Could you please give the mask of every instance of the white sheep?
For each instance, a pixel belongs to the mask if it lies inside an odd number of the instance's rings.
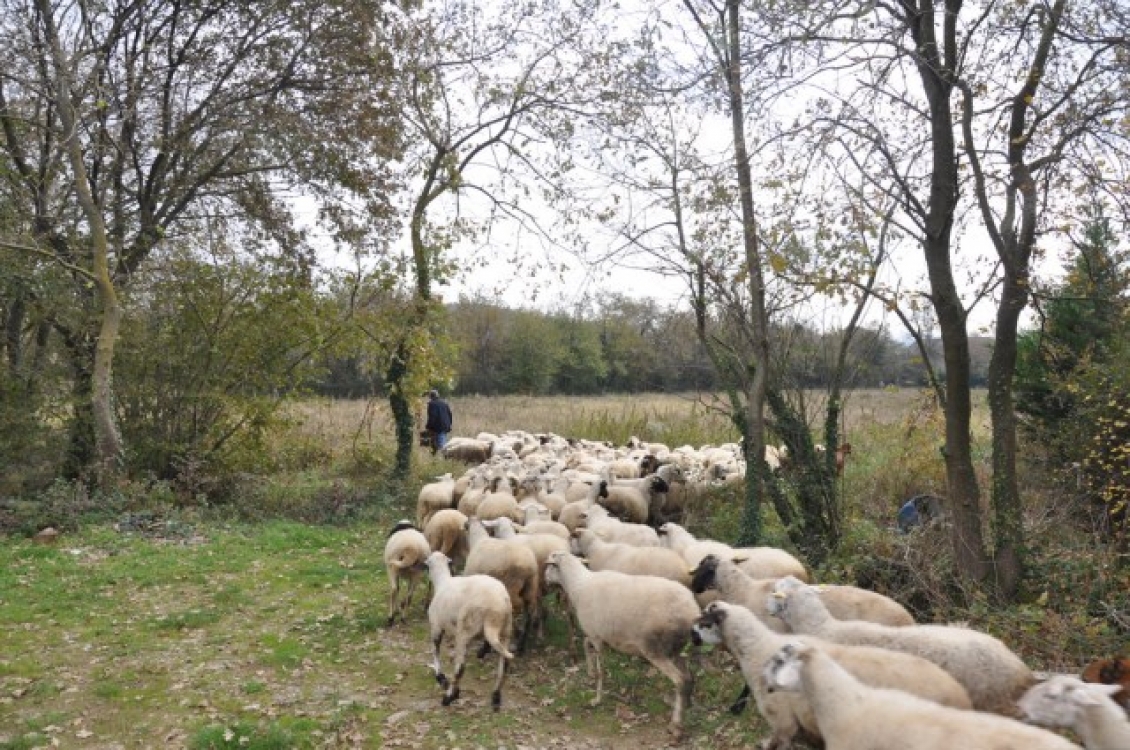
[[[758,708],[772,728],[772,734],[763,745],[764,750],[786,750],[797,737],[818,739],[821,735],[811,708],[802,694],[787,692],[769,692],[761,675],[761,670],[768,659],[787,643],[796,641],[820,645],[856,678],[871,686],[900,689],[941,704],[963,709],[972,707],[966,690],[951,676],[935,664],[916,656],[873,647],[833,645],[810,636],[784,635],[771,631],[750,610],[738,605],[717,601],[707,606],[693,628],[695,636],[707,643],[722,644],[738,659],[747,687],[730,710],[740,714],[752,690]]]
[[[589,528],[606,541],[629,544],[642,547],[660,546],[659,537],[655,529],[644,524],[630,523],[624,522],[609,515],[606,509],[598,505],[592,505],[582,513],[578,528]]]
[[[407,520],[401,520],[394,527],[387,538],[383,556],[389,583],[389,596],[387,625],[392,627],[397,616],[405,621],[405,610],[410,606],[417,582],[422,575],[427,558],[431,551],[425,536]],[[401,597],[402,579],[407,579],[405,594]]]
[[[474,515],[484,520],[492,520],[504,517],[517,521],[521,518],[518,508],[517,499],[514,493],[516,482],[508,476],[496,476],[491,483],[491,490],[483,496],[476,509]]]
[[[556,535],[568,541],[571,537],[570,530],[563,524],[559,522],[542,518],[538,508],[530,506],[525,509],[525,518],[519,531],[522,533],[535,534],[543,533]]]
[[[811,645],[787,644],[771,658],[762,673],[769,689],[803,692],[811,707],[821,734],[826,740],[826,750],[1062,750],[1079,750],[1078,746],[1050,732],[998,715],[943,706],[902,691],[866,686],[854,677],[821,648]]]
[[[767,600],[774,590],[775,579],[752,579],[739,567],[740,555],[731,560],[710,554],[702,559],[692,574],[691,589],[696,595],[711,589],[717,591],[723,600],[744,606],[755,614],[775,632],[788,632],[780,618],[772,617],[767,608]],[[879,593],[852,586],[822,585],[818,587],[822,600],[832,616],[839,620],[864,620],[894,626],[914,625],[915,621],[908,611],[899,603]]]
[[[658,534],[662,545],[681,553],[690,568],[695,568],[708,553],[732,559],[739,555],[743,558],[739,565],[750,577],[760,579],[777,578],[791,575],[803,581],[808,580],[807,572],[802,563],[786,551],[772,547],[745,547],[737,548],[712,540],[699,540],[678,524],[668,522],[659,527]]]
[[[436,481],[424,485],[419,492],[417,502],[416,524],[418,528],[424,528],[431,516],[442,509],[455,507],[454,494],[457,480],[449,473],[436,478]]]
[[[469,464],[481,464],[490,459],[494,450],[494,443],[463,437],[452,437],[440,452],[445,458],[462,461]]]
[[[678,553],[659,547],[639,547],[632,545],[605,541],[590,529],[577,529],[573,534],[574,550],[587,560],[590,569],[594,571],[611,570],[634,575],[650,575],[665,578],[687,586],[691,579],[684,561]]]
[[[453,565],[461,565],[465,562],[468,552],[468,547],[465,529],[467,518],[462,512],[452,508],[441,510],[434,514],[423,529],[423,533],[432,551],[442,552],[451,559]]]
[[[518,640],[517,651],[523,653],[532,624],[538,619],[539,585],[540,574],[536,557],[528,547],[513,540],[492,539],[482,521],[476,518],[469,518],[466,525],[469,551],[464,570],[464,575],[483,574],[495,577],[505,585],[513,605],[522,607],[525,613],[524,625]]]
[[[675,684],[675,697],[670,729],[677,737],[682,735],[684,709],[689,704],[693,681],[681,654],[690,638],[692,624],[699,614],[699,609],[688,589],[672,581],[652,576],[636,576],[610,571],[590,572],[580,559],[570,554],[554,553],[549,559],[546,575],[549,582],[564,589],[585,637],[586,663],[597,678],[596,695],[591,705],[598,705],[602,698],[603,677],[600,656],[602,647],[606,645],[620,652],[645,658]]]
[[[501,704],[501,689],[505,679],[507,663],[513,657],[508,648],[513,625],[512,605],[505,586],[495,578],[485,575],[451,576],[448,558],[440,552],[433,552],[426,561],[435,594],[428,609],[433,658],[432,665],[436,680],[446,690],[442,702],[445,707],[459,697],[459,683],[463,674],[468,648],[472,641],[481,636],[498,655],[497,675],[491,698],[492,708],[497,711]],[[445,634],[454,633],[454,674],[450,683],[442,670],[440,659],[441,647]]]
[[[1087,750],[1130,750],[1130,719],[1112,696],[1121,690],[1121,686],[1086,682],[1072,676],[1060,675],[1032,687],[1017,702],[1025,719],[1032,723],[1055,728],[1070,728],[1081,738]]]
[[[793,632],[814,635],[829,641],[849,645],[870,645],[913,654],[928,659],[947,671],[966,687],[975,709],[1008,714],[1015,712],[1015,700],[1034,683],[1034,676],[1022,660],[997,638],[972,629],[945,625],[916,625],[897,627],[862,621],[840,621],[831,616],[816,589],[795,579],[787,578],[777,581],[775,594],[769,598],[767,606],[771,614],[782,618]]]

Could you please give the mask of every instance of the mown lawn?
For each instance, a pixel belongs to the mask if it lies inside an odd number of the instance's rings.
[[[258,526],[198,526],[187,540],[132,535],[105,525],[62,537],[54,547],[11,538],[0,544],[0,748],[64,747],[311,748],[541,748],[665,747],[671,685],[640,661],[609,657],[605,703],[590,709],[593,683],[586,677],[582,659],[572,662],[563,620],[551,619],[548,640],[517,661],[504,691],[502,712],[489,712],[490,664],[470,664],[460,701],[445,710],[430,672],[425,620],[420,603],[414,604],[408,625],[385,630],[387,586],[381,560],[385,531],[376,523],[333,528],[272,521]],[[745,747],[755,742],[762,728],[754,712],[735,719],[724,710],[741,685],[720,654],[707,658],[688,717],[688,747]]]

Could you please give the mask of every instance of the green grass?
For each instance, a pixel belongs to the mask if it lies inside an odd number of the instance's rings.
[[[197,748],[307,748],[327,745],[378,748],[403,740],[427,746],[545,746],[553,739],[573,737],[608,742],[639,734],[648,747],[664,747],[671,686],[641,661],[606,652],[606,703],[590,708],[595,683],[572,665],[563,621],[550,619],[548,639],[514,664],[505,689],[501,714],[488,709],[494,661],[468,663],[462,699],[445,710],[429,667],[425,617],[417,603],[406,626],[384,629],[387,580],[380,559],[388,523],[314,528],[291,522],[201,525],[202,542],[179,544],[122,536],[101,526],[66,535],[56,547],[39,547],[23,540],[0,541],[0,570],[12,587],[0,594],[0,618],[7,648],[0,656],[0,696],[19,696],[0,703],[0,748],[40,747],[50,741],[46,728],[58,725],[63,746],[75,741],[75,717],[93,738],[133,746],[166,737],[169,745]],[[757,741],[757,722],[733,719],[718,706],[698,702],[687,714],[691,730],[724,739],[711,747],[741,747]],[[698,694],[731,698],[738,686],[734,674],[703,675]]]
[[[76,731],[88,732],[102,745],[200,747],[483,747],[546,746],[572,739],[609,746],[665,747],[671,685],[640,660],[605,652],[605,704],[590,708],[595,682],[586,674],[578,645],[570,650],[563,621],[550,619],[548,640],[517,661],[507,681],[500,715],[488,709],[493,663],[474,660],[467,666],[463,699],[445,710],[430,671],[425,616],[416,603],[406,625],[385,629],[387,585],[381,554],[390,522],[413,513],[415,493],[424,477],[464,467],[424,457],[414,480],[402,485],[373,480],[367,489],[342,487],[332,468],[264,478],[239,504],[179,515],[195,533],[168,541],[121,533],[105,523],[66,532],[55,547],[37,546],[24,539],[0,539],[0,749],[47,746],[54,737],[64,746],[79,746]],[[1091,538],[1073,532],[1055,498],[1034,493],[1030,573],[1021,605],[1006,608],[953,589],[946,539],[898,537],[889,529],[900,501],[912,493],[938,490],[942,475],[939,422],[925,410],[888,411],[882,400],[859,398],[846,435],[855,447],[841,483],[848,501],[844,543],[816,573],[820,580],[852,583],[915,566],[910,580],[892,581],[936,607],[939,619],[964,620],[1003,637],[1037,668],[1066,668],[1125,645],[1125,635],[1112,626],[1108,611],[1126,607],[1130,578],[1097,554]],[[516,413],[532,427],[620,440],[629,433],[671,444],[729,440],[726,424],[671,397],[663,401],[593,400],[570,409],[571,400],[468,401],[462,405],[468,431],[518,426]],[[687,717],[688,748],[726,749],[755,746],[767,731],[754,709],[736,718],[726,711],[742,684],[729,658],[716,654],[705,659]],[[709,494],[687,523],[696,534],[732,541],[740,531],[743,496],[739,486]],[[326,526],[271,518],[280,508],[309,520],[329,501],[359,497],[366,503],[361,513],[328,516]],[[788,547],[787,536],[771,510],[765,509],[765,542]],[[857,421],[872,409],[872,422]],[[350,443],[345,429],[337,444]]]

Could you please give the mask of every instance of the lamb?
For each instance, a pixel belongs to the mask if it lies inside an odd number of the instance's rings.
[[[468,552],[468,546],[465,531],[467,516],[454,508],[448,508],[439,511],[433,515],[424,528],[423,533],[432,551],[440,551],[452,560],[452,565],[465,563]]]
[[[787,636],[772,632],[753,613],[738,605],[717,601],[708,606],[693,627],[694,635],[706,643],[723,644],[738,660],[748,687],[730,711],[738,714],[743,707],[751,689],[759,709],[774,731],[762,750],[783,750],[791,747],[794,738],[819,739],[820,732],[811,708],[802,694],[786,692],[769,692],[760,672],[767,660],[788,642],[799,642],[821,646],[845,669],[862,682],[871,686],[898,689],[944,705],[967,710],[971,705],[966,690],[951,676],[938,666],[922,658],[880,648],[831,644],[809,636]]]
[[[744,606],[755,614],[775,632],[787,632],[783,622],[769,614],[766,603],[773,590],[775,579],[752,579],[742,571],[738,564],[742,559],[740,555],[731,560],[708,553],[692,572],[691,590],[698,594],[710,589],[715,589],[723,600]],[[823,585],[818,588],[821,598],[831,615],[839,620],[864,620],[892,626],[914,625],[915,621],[908,611],[899,603],[885,596],[865,589],[849,586]]]
[[[546,574],[548,582],[563,587],[585,636],[586,665],[597,674],[596,696],[590,705],[598,705],[602,698],[603,678],[600,655],[605,644],[620,652],[645,658],[675,684],[675,697],[670,729],[677,737],[682,735],[684,711],[690,700],[693,680],[680,654],[690,638],[692,624],[699,614],[699,609],[688,589],[675,582],[652,576],[635,576],[611,571],[593,572],[588,570],[580,559],[568,553],[555,553],[549,559]]]
[[[990,635],[962,627],[939,625],[919,625],[896,627],[861,621],[839,621],[830,615],[817,590],[795,579],[784,578],[775,585],[776,591],[767,601],[770,613],[783,619],[794,632],[815,635],[829,641],[847,645],[870,645],[917,655],[930,660],[950,673],[967,689],[975,709],[1006,714],[1015,713],[1014,701],[1035,681],[1032,672],[1005,644]]]
[[[1090,683],[1071,676],[1059,675],[1032,687],[1018,701],[1019,708],[1029,722],[1055,728],[1071,728],[1082,740],[1087,750],[1127,750],[1130,746],[1130,719],[1113,697],[1121,689],[1120,685]]]
[[[634,575],[650,575],[668,579],[686,586],[690,583],[690,576],[682,557],[673,551],[658,547],[639,547],[626,544],[606,542],[590,529],[578,529],[573,533],[574,550],[586,558],[590,569],[594,571],[611,570]]]
[[[1005,749],[1042,750],[1080,750],[1078,746],[1050,732],[1001,716],[943,706],[902,691],[864,685],[819,646],[788,643],[770,659],[763,672],[769,691],[783,690],[803,693],[811,707],[821,734],[826,739],[826,750],[905,750],[909,747],[919,750],[1001,750]]]
[[[456,481],[451,474],[447,473],[438,478],[434,482],[423,485],[418,495],[417,504],[416,524],[418,528],[424,528],[431,516],[440,510],[455,507],[454,493]]]
[[[529,632],[538,615],[539,585],[539,571],[536,557],[529,548],[512,540],[491,539],[481,520],[471,517],[466,523],[469,551],[463,575],[483,574],[490,575],[500,580],[505,586],[514,606],[521,604],[525,612],[524,626],[518,640],[517,649],[520,654],[524,651]]]
[[[405,611],[410,605],[418,579],[422,575],[427,558],[431,551],[425,536],[408,520],[400,520],[391,531],[386,542],[383,556],[389,583],[388,626],[392,626],[399,614],[402,622],[405,621]],[[407,579],[406,594],[401,598],[401,579]]]
[[[669,522],[660,526],[658,532],[662,545],[681,553],[691,568],[695,568],[707,554],[714,554],[723,558],[733,558],[738,555],[742,556],[741,569],[752,578],[764,579],[793,576],[802,581],[808,581],[807,573],[802,563],[790,554],[777,548],[769,547],[735,548],[723,543],[711,540],[698,540],[689,532],[677,524]]]
[[[481,636],[498,655],[497,675],[491,698],[492,708],[496,711],[501,707],[501,689],[506,676],[507,664],[513,657],[507,647],[513,626],[511,601],[505,586],[499,581],[489,575],[469,575],[454,577],[450,571],[448,558],[440,552],[432,552],[426,562],[435,593],[428,610],[433,657],[432,665],[436,680],[445,690],[441,705],[448,706],[460,696],[459,683],[463,675],[468,647],[473,640]],[[444,637],[449,631],[454,633],[454,675],[450,683],[442,670],[440,659],[440,650]]]

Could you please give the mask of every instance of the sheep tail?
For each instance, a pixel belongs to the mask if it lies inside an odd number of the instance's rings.
[[[488,616],[485,621],[483,627],[483,631],[484,639],[490,644],[491,648],[506,659],[510,660],[514,658],[512,653],[508,650],[503,642],[503,635],[504,631],[509,629],[504,627],[504,622],[502,618]]]

